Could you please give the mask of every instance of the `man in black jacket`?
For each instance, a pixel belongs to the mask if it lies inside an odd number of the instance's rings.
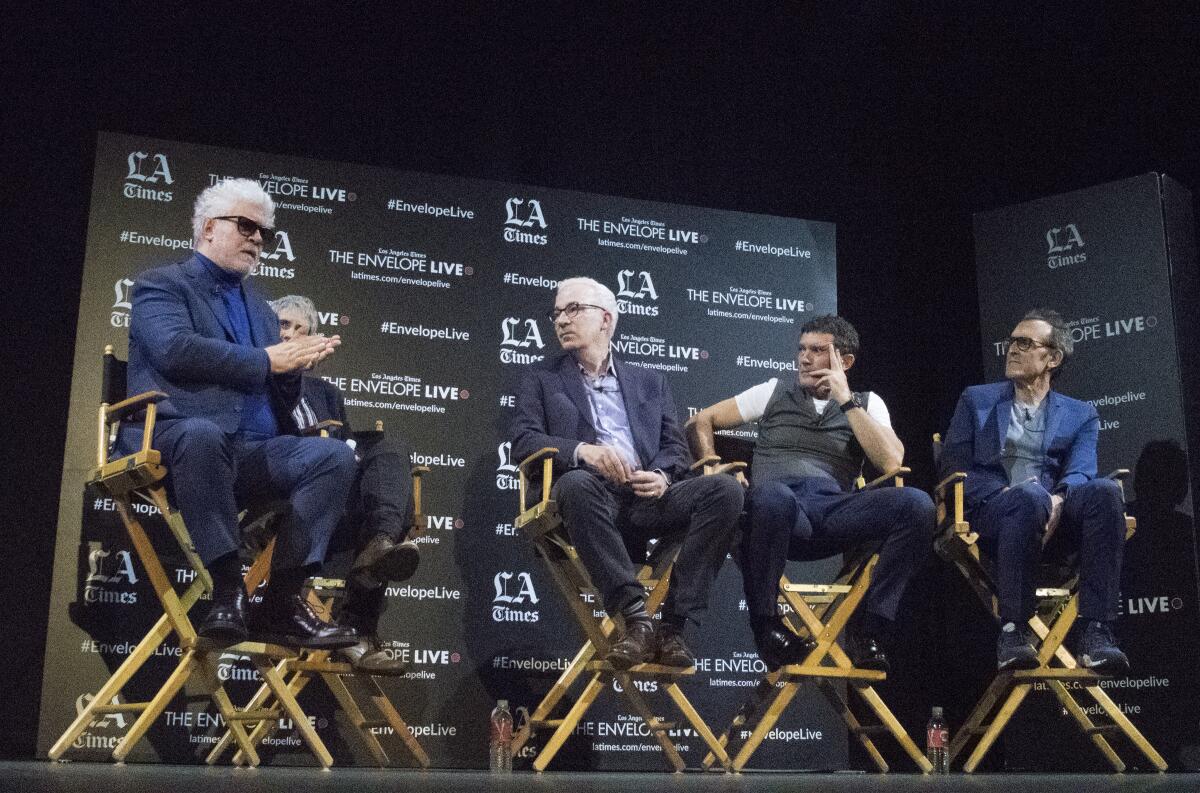
[[[291,416],[302,431],[330,418],[341,423],[341,427],[330,430],[331,437],[337,437],[355,449],[357,471],[338,532],[352,541],[356,552],[348,582],[348,594],[339,616],[340,622],[355,627],[364,640],[344,651],[357,669],[377,674],[399,674],[404,668],[381,646],[377,633],[379,619],[385,607],[385,583],[406,580],[415,572],[419,559],[417,545],[406,538],[414,518],[409,448],[401,438],[370,432],[353,433],[339,388],[317,376],[303,376],[301,396]],[[317,311],[309,298],[290,294],[270,303],[279,318],[281,338],[285,340],[309,335],[318,323]]]

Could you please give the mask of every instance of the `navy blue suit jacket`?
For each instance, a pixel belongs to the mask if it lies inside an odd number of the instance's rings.
[[[1014,389],[1012,382],[1004,382],[968,387],[960,397],[944,442],[939,468],[943,477],[955,471],[966,472],[965,493],[967,509],[972,509],[1010,484],[1000,457],[1011,417]],[[1047,396],[1046,430],[1044,438],[1042,486],[1049,492],[1069,493],[1071,488],[1094,478],[1097,473],[1097,447],[1099,428],[1099,417],[1094,407],[1051,390]]]
[[[511,427],[512,453],[514,464],[545,446],[559,449],[554,461],[556,475],[573,467],[573,452],[578,443],[597,443],[593,416],[576,360],[568,353],[530,367],[521,380],[516,401],[516,414]],[[672,396],[665,376],[660,372],[633,367],[614,358],[613,366],[621,388],[635,447],[643,470],[662,470],[674,482],[686,475],[692,459],[678,421]]]
[[[146,271],[139,276],[132,290],[127,392],[133,394],[156,389],[169,395],[158,407],[160,421],[184,418],[210,419],[226,433],[234,433],[240,425],[242,407],[247,394],[268,390],[281,432],[295,432],[291,411],[300,395],[300,373],[272,375],[265,347],[280,343],[278,318],[248,279],[242,285],[254,348],[237,344],[215,278],[195,254],[187,260]]]

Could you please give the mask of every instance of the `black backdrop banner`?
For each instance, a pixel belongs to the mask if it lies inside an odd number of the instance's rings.
[[[1102,687],[1174,767],[1200,768],[1200,728],[1194,704],[1200,691],[1196,660],[1200,653],[1195,544],[1187,460],[1187,390],[1179,357],[1198,340],[1183,333],[1195,294],[1180,294],[1172,278],[1196,269],[1190,193],[1163,175],[1150,174],[975,215],[980,317],[987,379],[1002,380],[1006,338],[1026,310],[1042,306],[1060,311],[1070,325],[1076,350],[1056,382],[1055,390],[1095,405],[1100,417],[1099,475],[1118,468],[1134,469],[1134,477],[1124,493],[1139,527],[1125,547],[1117,632],[1134,668],[1130,678],[1102,682]],[[1005,760],[1010,768],[1108,769],[1048,689],[1024,706],[1006,733]],[[1167,223],[1169,213],[1184,213],[1188,222]]]
[[[625,362],[666,372],[682,416],[775,376],[792,377],[797,330],[808,317],[837,310],[834,225],[493,182],[427,175],[104,133],[99,136],[82,288],[47,642],[38,750],[43,753],[153,622],[159,608],[111,503],[84,491],[83,482],[92,460],[101,350],[107,342],[126,353],[130,288],[141,270],[190,255],[192,203],[201,189],[231,176],[254,178],[277,200],[278,242],[264,254],[253,278],[268,295],[301,294],[314,298],[323,332],[341,334],[344,346],[316,372],[343,389],[352,425],[369,429],[377,418],[414,447],[414,462],[432,466],[426,478],[421,566],[413,579],[391,587],[381,633],[410,665],[408,676],[384,683],[438,767],[485,767],[488,714],[499,697],[531,710],[583,642],[545,572],[511,524],[517,500],[514,464],[506,437],[520,371],[558,349],[546,315],[558,280],[577,275],[593,276],[617,293],[622,314],[613,343]],[[727,724],[763,669],[752,648],[737,570],[728,563],[717,581],[707,622],[694,638],[700,667],[685,691],[715,730]],[[603,696],[555,762],[561,768],[660,768],[659,751],[640,720],[618,711],[612,696]],[[846,732],[823,699],[805,692],[765,743],[755,762],[770,767],[839,768],[846,764]],[[201,699],[180,696],[129,759],[191,761],[202,758],[220,733],[217,717]],[[339,764],[365,758],[355,737],[342,735],[342,715],[310,688],[304,703]],[[97,722],[71,756],[103,760],[132,720],[118,713]],[[244,658],[224,656],[219,672],[242,702],[257,686],[256,673]],[[277,762],[310,763],[294,729],[284,724],[272,746]],[[173,665],[180,650],[169,641],[138,680],[148,694]],[[675,740],[692,766],[704,757],[701,740],[682,727]]]

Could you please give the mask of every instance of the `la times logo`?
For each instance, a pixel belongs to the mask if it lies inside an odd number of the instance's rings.
[[[524,352],[524,350],[536,351],[544,349],[545,345],[537,320],[530,318],[506,317],[501,322],[502,339],[500,346],[500,362],[506,364],[518,364],[522,365],[535,363],[544,359],[544,355],[533,352]]]
[[[540,612],[533,607],[540,601],[533,584],[531,575],[527,572],[517,572],[501,571],[495,575],[493,581],[495,594],[492,611],[492,617],[495,622],[539,622]]]
[[[113,287],[114,297],[110,319],[111,326],[115,328],[129,328],[131,306],[131,292],[135,282],[125,276],[116,280]]]
[[[169,202],[173,200],[173,191],[159,189],[174,183],[167,156],[161,153],[152,154],[142,151],[129,152],[127,159],[128,170],[125,179],[123,194],[125,198],[162,202]]]
[[[295,269],[291,267],[280,266],[283,262],[292,263],[296,258],[288,231],[278,230],[273,249],[264,248],[260,254],[260,260],[251,273],[256,276],[289,279],[295,278]]]
[[[519,482],[516,477],[517,468],[512,459],[511,442],[505,441],[498,445],[497,450],[498,464],[496,470],[496,486],[498,490],[509,491],[519,489]]]
[[[83,593],[84,603],[88,605],[103,604],[132,605],[138,602],[137,593],[131,589],[139,581],[129,550],[119,550],[114,553],[101,547],[97,547],[90,550],[88,558],[88,572]]]
[[[526,229],[547,229],[547,223],[539,200],[510,197],[505,203],[506,218],[503,230],[504,241],[544,246],[549,243],[547,235],[531,232]]]
[[[658,295],[650,271],[620,270],[617,275],[618,283],[617,299],[618,309],[622,315],[659,316],[659,309],[658,305],[650,305],[646,301],[658,301]]]
[[[1047,230],[1045,237],[1047,244],[1047,265],[1049,269],[1056,269],[1074,264],[1086,262],[1087,253],[1076,249],[1084,247],[1084,241],[1075,224],[1070,223],[1062,227],[1055,227]],[[1078,252],[1071,253],[1074,249]]]

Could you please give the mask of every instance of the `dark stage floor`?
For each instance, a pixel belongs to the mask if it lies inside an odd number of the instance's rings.
[[[41,791],[98,791],[114,793],[175,790],[190,793],[236,790],[240,793],[343,791],[358,793],[402,790],[406,793],[469,793],[473,791],[499,791],[593,793],[640,791],[653,784],[657,793],[684,791],[743,791],[761,793],[807,790],[827,792],[871,790],[1052,791],[1059,793],[1118,791],[1126,793],[1200,790],[1200,774],[1128,775],[990,774],[970,776],[925,777],[913,774],[805,774],[760,772],[737,775],[690,773],[680,775],[613,773],[519,773],[509,777],[494,777],[484,772],[379,770],[341,767],[328,772],[294,768],[262,768],[254,770],[184,766],[25,762],[0,763],[0,791],[18,793]]]

